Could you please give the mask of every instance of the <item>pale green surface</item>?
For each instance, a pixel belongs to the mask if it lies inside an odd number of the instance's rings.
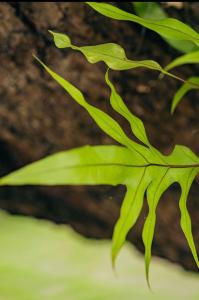
[[[143,275],[144,264],[143,257],[135,251],[133,247],[129,244],[125,246],[118,260],[117,276],[112,272],[110,260],[110,241],[97,241],[85,239],[74,232],[68,227],[62,226],[58,226],[46,221],[40,221],[29,218],[10,216],[1,212],[0,215],[0,238],[1,242],[0,253],[0,300],[89,300],[130,300],[134,299],[139,300],[165,300],[169,299],[180,300],[195,300],[199,299],[199,288],[198,290],[199,279],[198,275],[184,272],[181,268],[156,258],[153,259],[153,264],[151,278],[153,293],[148,290],[145,279]]]

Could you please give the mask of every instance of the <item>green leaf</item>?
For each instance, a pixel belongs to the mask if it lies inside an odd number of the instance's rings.
[[[151,174],[153,176],[153,180],[149,186],[147,190],[147,197],[149,208],[149,213],[145,222],[142,235],[145,248],[145,264],[146,276],[148,284],[150,287],[149,280],[149,266],[151,258],[151,248],[154,232],[156,217],[156,208],[159,200],[162,194],[168,187],[172,182],[168,180],[171,178],[167,176],[168,172],[169,172],[169,168],[163,166],[160,170],[154,167],[155,168],[150,168]]]
[[[115,268],[115,262],[116,258],[126,239],[128,233],[135,223],[140,213],[143,203],[144,194],[147,187],[151,179],[147,174],[147,168],[137,168],[136,176],[134,176],[134,180],[131,183],[131,185],[127,186],[127,190],[126,195],[123,201],[121,209],[120,216],[115,226],[113,234],[112,243],[112,264]]]
[[[68,92],[75,101],[83,107],[85,108],[101,129],[115,140],[123,145],[124,145],[133,151],[135,151],[140,154],[140,157],[144,157],[141,151],[143,152],[147,152],[147,148],[144,147],[134,142],[126,136],[126,135],[118,123],[112,118],[107,114],[94,106],[90,105],[85,99],[83,95],[77,88],[53,71],[48,67],[40,60],[36,57],[35,57],[50,75]]]
[[[159,4],[155,2],[132,2],[134,8],[137,15],[145,19],[155,20],[159,20],[163,19],[168,18],[168,16],[165,11],[161,8]],[[192,42],[190,41],[173,40],[166,38],[163,39],[171,46],[175,49],[179,51],[184,53],[188,53],[197,49],[199,48]]]
[[[111,90],[111,94],[110,101],[112,108],[125,118],[130,124],[132,131],[137,138],[147,146],[150,148],[153,153],[153,159],[156,159],[156,163],[157,161],[160,163],[165,163],[165,162],[164,158],[160,152],[151,145],[148,139],[145,129],[144,125],[141,119],[140,119],[130,112],[121,97],[117,92],[114,86],[111,82],[108,77],[108,72],[107,70],[105,77],[106,82],[110,88]],[[146,157],[148,157],[147,153],[146,152]]]
[[[119,70],[117,71],[125,70],[142,67],[161,72],[161,77],[164,73],[169,76],[182,81],[183,79],[180,78],[171,73],[168,72],[164,69],[156,62],[152,60],[135,61],[127,59],[124,49],[120,46],[116,44],[112,43],[103,44],[94,46],[78,47],[71,44],[71,42],[67,42],[69,39],[67,35],[66,37],[65,47],[62,46],[62,48],[65,48],[69,47],[75,50],[82,52],[88,61],[93,64],[102,61],[110,68],[114,70]],[[57,33],[50,31],[53,35],[56,46],[61,44],[63,46],[64,34]]]
[[[193,42],[197,46],[199,46],[199,34],[189,26],[182,22],[176,19],[170,18],[159,20],[155,20],[145,19],[137,16],[131,13],[126,12],[110,4],[105,3],[91,2],[85,2],[95,10],[105,16],[111,18],[119,20],[130,21],[134,22],[143,26],[156,32],[164,38],[174,40],[189,41]]]
[[[186,203],[189,191],[192,183],[198,171],[196,169],[192,169],[186,174],[187,175],[180,178],[180,184],[182,191],[179,203],[181,214],[181,227],[184,233],[187,240],[193,256],[196,263],[199,269],[199,262],[197,253],[195,245],[193,238],[191,227],[191,222],[188,210],[187,209]]]
[[[110,68],[114,70],[126,70],[134,68],[142,67],[163,72],[165,72],[158,63],[152,60],[147,60],[139,61],[129,60],[126,56],[124,49],[120,45],[113,43],[109,43],[92,46],[86,46],[78,47],[74,45],[69,42],[63,43],[64,35],[66,40],[70,40],[68,36],[63,34],[57,33],[50,31],[53,36],[55,44],[58,48],[68,48],[68,47],[81,52],[86,58],[89,62],[93,64],[102,61]],[[65,45],[65,47],[62,46]]]
[[[177,91],[174,96],[173,101],[172,99],[171,113],[173,113],[175,111],[176,107],[185,95],[186,94],[191,90],[194,89],[198,89],[198,87],[191,84],[190,86],[190,82],[191,83],[198,85],[199,85],[199,77],[190,77],[187,81],[187,82],[182,85]]]
[[[139,61],[129,60],[126,56],[125,52],[123,48],[117,44],[112,43],[102,44],[94,46],[88,46],[78,47],[71,44],[69,37],[66,35],[65,42],[64,44],[64,34],[57,33],[50,31],[54,38],[55,45],[60,49],[59,45],[61,45],[61,48],[65,48],[69,47],[75,50],[82,52],[88,61],[93,64],[102,61],[110,68],[114,70],[126,70],[134,68],[142,67],[161,72],[161,76],[166,75],[185,82],[184,80],[167,71],[161,67],[158,63],[152,60],[147,60]]]
[[[145,145],[150,146],[150,144],[148,140],[143,122],[137,117],[131,113],[125,104],[121,97],[117,92],[113,85],[109,79],[108,75],[108,71],[107,70],[105,78],[106,82],[110,88],[111,89],[111,93],[110,102],[113,109],[119,113],[125,118],[129,121],[132,131],[137,138],[145,144]]]
[[[145,161],[140,156],[124,147],[116,146],[110,146],[86,146],[66,151],[63,151],[49,156],[31,164],[0,179],[0,185],[25,185],[29,184],[34,185],[64,185],[68,184],[73,185],[87,184],[91,185],[95,184],[104,184],[117,185],[122,183],[127,185],[132,176],[136,175],[137,170],[133,168],[133,174],[130,165],[143,165]]]
[[[158,3],[154,2],[132,2],[132,4],[137,15],[143,18],[153,20],[160,20],[166,18],[167,18],[167,14],[165,12],[160,6]]]
[[[170,63],[166,66],[165,70],[167,70],[167,71],[172,69],[172,68],[186,64],[194,64],[199,63],[199,51],[194,51],[196,52],[192,52],[181,56],[175,59]]]
[[[48,31],[54,36],[54,40],[55,44],[58,48],[62,48],[71,47],[72,45],[71,46],[71,41],[69,37],[67,35],[59,33],[54,34],[54,32],[50,30]]]

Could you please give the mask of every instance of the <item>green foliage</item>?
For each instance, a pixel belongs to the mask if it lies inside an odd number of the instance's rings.
[[[114,19],[126,21],[130,21],[141,25],[156,32],[164,38],[172,40],[190,41],[198,47],[199,45],[199,34],[189,26],[182,22],[178,20],[173,18],[169,18],[158,20],[154,20],[146,19],[136,16],[135,14],[129,13],[114,6],[110,4],[105,3],[93,2],[85,2],[95,10],[103,15]]]
[[[171,112],[173,113],[177,105],[182,99],[182,98],[186,93],[192,89],[198,89],[199,87],[199,78],[197,77],[191,77],[181,86],[174,96],[172,103]],[[170,63],[166,66],[165,70],[167,71],[173,69],[173,68],[181,66],[185,64],[195,64],[199,63],[199,51],[195,51],[181,56],[175,59]]]
[[[59,48],[66,48],[71,47],[73,50],[77,50],[84,54],[84,55],[91,64],[96,63],[102,61],[107,64],[108,67],[114,70],[126,70],[134,68],[142,67],[151,69],[159,71],[164,73],[164,71],[160,65],[156,62],[152,60],[136,61],[127,59],[124,49],[120,45],[113,43],[109,43],[92,46],[88,46],[78,47],[72,44],[68,36],[67,35],[50,31],[54,38],[55,45]]]
[[[120,113],[129,121],[134,134],[145,146],[135,142],[128,138],[118,123],[104,112],[93,106],[86,101],[83,95],[78,89],[39,60],[39,61],[46,70],[71,96],[78,103],[84,107],[102,130],[123,146],[88,146],[55,154],[20,169],[0,179],[0,185],[47,185],[80,184],[124,184],[127,188],[126,195],[122,205],[120,217],[116,224],[113,235],[112,250],[112,257],[113,265],[130,229],[135,223],[139,215],[142,205],[145,192],[147,193],[147,198],[149,206],[149,213],[143,229],[143,240],[145,247],[145,259],[147,282],[149,274],[149,265],[151,257],[151,247],[153,238],[156,216],[156,208],[162,194],[172,183],[177,182],[180,184],[182,190],[180,203],[181,213],[181,225],[197,265],[199,266],[199,263],[191,231],[191,224],[189,215],[186,206],[187,195],[193,180],[199,172],[199,158],[189,149],[183,146],[176,146],[172,153],[167,156],[162,154],[149,143],[142,121],[130,112],[119,95],[108,77],[108,73],[106,73],[106,81],[111,90],[110,100],[112,107]]]
[[[180,89],[175,95],[172,104],[171,111],[173,112],[177,103],[179,103],[182,97],[184,90],[198,89],[199,87],[197,80],[184,80],[168,72],[172,68],[183,64],[190,63],[198,63],[199,51],[193,51],[198,49],[199,43],[199,34],[189,26],[178,20],[172,18],[168,18],[164,11],[160,8],[158,4],[154,2],[133,2],[134,7],[136,12],[140,17],[122,10],[110,4],[104,3],[91,2],[87,2],[88,6],[89,5],[98,12],[105,16],[115,19],[120,20],[131,21],[139,24],[149,29],[154,31],[160,35],[164,39],[173,47],[178,50],[182,52],[191,52],[180,57],[176,59],[172,62],[165,68],[161,67],[162,73],[182,81],[184,84]]]
[[[80,51],[86,58],[89,62],[93,64],[102,61],[110,68],[113,70],[117,70],[119,71],[142,67],[150,69],[161,72],[161,76],[164,74],[186,83],[191,86],[199,88],[199,85],[196,85],[193,83],[182,79],[169,72],[160,66],[160,64],[152,60],[147,60],[139,61],[131,60],[127,58],[124,50],[121,46],[115,43],[111,43],[101,44],[93,46],[86,46],[78,47],[72,44],[70,38],[65,34],[49,31],[53,36],[55,44],[58,48],[72,48],[73,50]]]
[[[192,64],[199,63],[199,52],[197,49],[198,47],[189,41],[184,41],[165,39],[172,47],[181,52],[189,53],[177,58],[170,63],[168,65],[165,69],[167,71],[171,70],[172,68],[186,64]],[[157,2],[132,2],[137,15],[147,19],[158,20],[164,19],[168,17],[167,15]],[[186,93],[192,89],[199,89],[199,77],[191,77],[181,86],[175,94],[172,101],[171,112],[173,113],[176,107]]]
[[[194,259],[199,268],[199,262],[192,234],[190,217],[186,205],[189,190],[195,177],[199,172],[199,158],[187,147],[177,144],[171,154],[166,156],[159,152],[149,141],[143,122],[129,110],[111,82],[107,70],[105,80],[110,90],[110,103],[113,109],[125,118],[129,123],[133,133],[139,142],[135,142],[127,136],[119,124],[109,115],[88,102],[80,90],[51,69],[36,57],[38,61],[57,83],[62,86],[71,97],[75,101],[85,109],[101,129],[121,146],[86,146],[51,155],[0,178],[0,185],[59,185],[72,184],[77,185],[82,184],[97,185],[104,184],[115,185],[122,184],[126,186],[126,194],[121,209],[120,216],[114,228],[112,243],[112,262],[114,267],[116,258],[122,247],[129,231],[135,223],[140,213],[143,203],[144,195],[146,194],[149,208],[149,212],[144,225],[142,236],[145,248],[145,255],[146,277],[149,285],[149,266],[151,258],[151,250],[156,219],[156,208],[163,193],[174,183],[178,183],[181,188],[181,195],[179,203],[181,214],[181,226],[189,245]],[[124,49],[119,45],[112,43],[90,46],[76,47],[67,35],[50,31],[54,38],[55,45],[59,48],[70,48],[81,52],[91,64],[102,61],[110,68],[114,70],[126,70],[131,68],[144,67],[175,77],[176,76],[167,71],[171,66],[165,71],[159,64],[152,60],[134,61],[127,58]],[[109,4],[89,2],[89,5],[102,14],[120,20],[127,20],[135,22],[155,31],[165,38],[183,41],[190,41],[199,46],[199,35],[190,27],[175,19],[168,19],[153,21],[144,19],[123,11]],[[187,91],[199,83],[193,78],[182,87],[173,104],[173,109]],[[179,65],[183,61],[183,57],[173,64],[173,66]],[[189,54],[184,56],[184,61],[191,60]]]
[[[165,12],[160,6],[158,3],[154,2],[132,2],[132,4],[137,15],[143,18],[153,20],[160,20],[166,18],[167,18],[167,14]]]
[[[145,19],[155,20],[159,20],[168,18],[168,16],[166,12],[162,9],[158,3],[154,2],[132,2],[134,8],[137,15]],[[167,43],[175,49],[181,52],[186,53],[196,50],[198,48],[193,42],[189,41],[174,40],[172,39],[164,38]]]

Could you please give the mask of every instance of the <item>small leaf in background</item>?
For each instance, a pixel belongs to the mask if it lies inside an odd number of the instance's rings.
[[[54,34],[54,32],[50,30],[48,31],[54,36],[54,40],[55,44],[58,48],[62,48],[71,47],[71,42],[70,38],[66,35],[60,33]]]
[[[199,51],[194,51],[196,52],[192,52],[181,56],[176,58],[177,59],[175,59],[165,67],[166,72],[167,71],[172,69],[172,68],[186,64],[195,64],[199,63]]]
[[[158,3],[154,2],[132,2],[132,4],[137,15],[143,18],[147,19],[156,20],[160,20],[168,17],[167,16],[167,15],[163,9],[162,9]]]
[[[168,17],[167,13],[163,10],[159,4],[160,3],[152,2],[132,2],[135,11],[137,15],[145,19],[155,20],[159,20],[168,18]],[[197,49],[199,48],[192,42],[190,41],[171,40],[173,39],[164,38],[165,41],[171,46],[175,49],[183,53],[188,53]]]
[[[190,90],[194,89],[198,89],[198,88],[193,86],[189,84],[192,83],[199,85],[199,77],[190,77],[187,81],[187,82],[182,85],[177,91],[174,96],[173,101],[172,99],[171,112],[172,114],[175,111],[176,107],[182,99]]]

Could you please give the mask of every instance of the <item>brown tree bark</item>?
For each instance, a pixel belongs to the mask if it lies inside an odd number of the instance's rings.
[[[83,109],[76,104],[34,61],[32,54],[36,54],[49,65],[84,92],[89,101],[113,115],[131,136],[130,129],[127,122],[111,110],[108,99],[109,91],[104,81],[105,66],[101,63],[93,65],[87,63],[82,55],[71,50],[59,50],[54,47],[48,29],[69,34],[73,42],[80,45],[89,45],[107,42],[115,42],[126,48],[127,56],[133,59],[154,59],[164,66],[173,58],[179,55],[156,34],[149,31],[143,32],[141,27],[132,23],[108,19],[98,14],[84,3],[47,3],[0,3],[0,154],[0,176],[26,164],[58,151],[83,145],[111,144],[115,143],[99,129]],[[115,188],[109,186],[87,187],[31,187],[1,187],[0,192],[0,207],[14,214],[20,214],[48,219],[58,223],[69,224],[83,235],[93,238],[111,238],[113,227],[118,216],[125,189],[121,185]],[[184,144],[199,154],[199,135],[198,126],[199,104],[198,100],[199,92],[195,91],[189,93],[179,106],[174,116],[170,114],[169,110],[172,97],[179,86],[179,82],[169,78],[158,80],[158,73],[143,69],[136,69],[123,72],[112,72],[112,76],[117,88],[132,111],[143,120],[152,144],[165,153],[169,153],[175,144]],[[157,212],[157,222],[153,246],[153,253],[177,263],[190,270],[196,270],[189,248],[179,226],[180,218],[178,202],[180,189],[174,184],[165,194],[160,201]],[[199,210],[198,187],[196,181],[191,188],[188,204],[193,224],[193,233],[199,251]],[[186,4],[181,10],[169,8],[168,13],[190,24],[197,29],[199,3]],[[143,251],[141,232],[148,208],[145,202],[140,218],[128,238],[139,249]],[[184,66],[174,72],[184,78],[197,75],[198,66]],[[129,3],[120,4],[131,10]]]

